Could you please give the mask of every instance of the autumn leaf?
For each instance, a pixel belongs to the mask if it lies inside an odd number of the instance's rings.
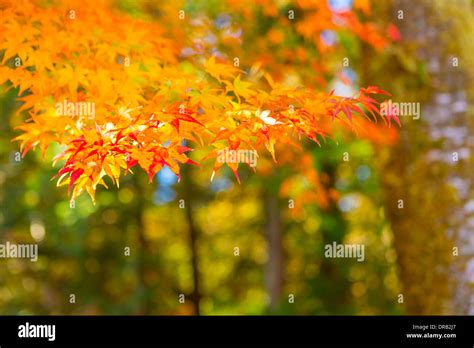
[[[1,8],[9,16],[0,16],[0,34],[7,39],[0,41],[3,57],[0,67],[0,83],[19,90],[17,116],[24,120],[16,129],[21,133],[12,140],[19,142],[24,157],[35,146],[44,154],[52,143],[59,144],[62,150],[53,160],[53,165],[60,166],[56,177],[58,186],[67,185],[72,201],[86,191],[94,202],[97,186],[120,185],[121,177],[139,168],[147,174],[150,182],[165,166],[179,177],[183,165],[199,165],[206,160],[214,160],[211,178],[224,166],[229,167],[239,183],[239,163],[250,166],[250,161],[245,158],[238,162],[218,160],[219,150],[254,151],[258,157],[265,152],[276,162],[289,151],[301,151],[301,142],[304,137],[318,144],[331,135],[329,124],[336,122],[354,132],[366,123],[357,123],[358,119],[399,121],[396,115],[381,116],[378,97],[389,94],[376,86],[363,87],[354,97],[340,97],[304,86],[292,87],[282,82],[282,66],[257,59],[245,73],[231,62],[196,44],[195,37],[177,36],[183,34],[182,23],[176,19],[162,18],[159,23],[133,17],[114,9],[109,1],[74,0],[45,7],[41,1],[5,1]],[[317,47],[322,29],[337,29],[334,16],[374,46],[381,47],[386,43],[374,26],[362,25],[353,13],[333,14],[326,3],[301,1],[299,5],[308,14],[292,29],[304,37],[316,40]],[[307,61],[311,55],[300,47],[296,54],[289,49],[285,54],[286,59]],[[198,52],[183,58],[181,44],[196,48]],[[82,14],[72,21],[64,15],[73,7]],[[198,146],[204,155],[201,160],[195,160],[191,151]],[[20,57],[22,64],[12,69],[11,60]],[[274,16],[278,11],[278,5],[272,5],[267,14]],[[68,108],[67,116],[56,110],[58,105]],[[367,12],[366,1],[359,1],[357,7]],[[285,37],[281,32],[274,32],[273,38]],[[262,69],[269,65],[272,73]]]
[[[237,71],[239,70],[229,64],[225,64],[216,62],[215,56],[211,56],[210,58],[205,61],[204,66],[205,71],[220,82],[222,82],[221,76],[229,79],[233,78]]]

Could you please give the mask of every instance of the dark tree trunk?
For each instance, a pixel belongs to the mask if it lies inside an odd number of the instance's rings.
[[[193,209],[193,190],[191,178],[191,175],[188,168],[183,168],[183,180],[180,182],[184,185],[185,208],[187,223],[188,225],[189,237],[188,241],[191,252],[191,263],[193,274],[193,291],[190,296],[190,298],[193,304],[195,315],[201,315],[200,307],[201,293],[200,294],[199,261],[197,245],[199,234],[199,230],[194,220]]]
[[[280,214],[279,200],[277,194],[266,190],[264,200],[266,216],[266,221],[265,230],[267,238],[268,256],[268,261],[266,267],[265,278],[267,291],[270,301],[269,306],[270,312],[275,312],[277,309],[281,298],[283,282],[283,260],[282,237],[282,224]]]
[[[145,208],[144,202],[145,198],[140,182],[136,179],[135,184],[137,195],[142,198],[137,201],[137,205],[135,208],[135,217],[137,229],[138,248],[139,246],[138,255],[137,268],[139,289],[139,293],[141,297],[140,311],[140,315],[147,315],[151,313],[149,291],[148,286],[146,283],[147,259],[148,245],[145,235],[145,227],[143,221],[143,212]]]

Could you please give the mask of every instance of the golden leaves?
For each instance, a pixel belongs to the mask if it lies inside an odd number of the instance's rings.
[[[204,66],[205,71],[220,82],[222,82],[222,77],[229,79],[233,78],[237,71],[239,70],[229,64],[220,63],[216,62],[215,55],[205,61]]]
[[[163,167],[167,167],[179,177],[182,164],[197,164],[186,155],[192,150],[182,144],[197,144],[202,147],[206,158],[216,158],[212,175],[225,164],[233,171],[238,180],[239,162],[218,162],[218,152],[226,149],[252,151],[266,149],[276,162],[278,145],[296,147],[300,135],[316,142],[327,135],[327,120],[335,119],[351,126],[355,115],[378,114],[378,104],[370,95],[384,93],[374,87],[367,88],[354,98],[342,98],[304,88],[285,88],[255,64],[248,78],[234,65],[212,56],[199,64],[197,59],[179,63],[178,47],[158,24],[140,20],[112,10],[109,3],[84,0],[47,8],[42,7],[33,2],[25,4],[19,12],[15,1],[7,4],[8,16],[0,16],[0,30],[4,36],[16,39],[0,41],[0,51],[4,51],[3,64],[0,68],[0,84],[7,81],[14,87],[18,87],[23,104],[18,112],[29,112],[30,118],[17,128],[23,133],[14,139],[20,141],[24,156],[30,148],[37,146],[44,152],[53,141],[65,146],[65,150],[55,158],[54,162],[65,161],[58,173],[58,185],[68,185],[73,200],[86,191],[94,201],[97,185],[106,185],[106,179],[118,186],[120,178],[137,165],[148,174],[150,181]],[[67,116],[57,115],[53,105],[67,101],[93,103],[95,114],[89,115],[73,112]],[[13,67],[4,65],[16,55],[21,59],[21,65]],[[266,92],[257,80],[264,76],[270,88]],[[73,3],[76,13],[74,20],[67,16]]]

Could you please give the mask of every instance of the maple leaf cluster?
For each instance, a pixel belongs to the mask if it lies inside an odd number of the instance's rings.
[[[133,17],[114,9],[111,2],[90,0],[54,2],[54,6],[41,6],[41,1],[0,0],[0,83],[17,89],[22,106],[16,112],[29,114],[29,118],[17,128],[22,132],[15,140],[20,141],[23,157],[31,148],[39,147],[44,155],[51,143],[57,143],[65,149],[54,158],[54,163],[62,163],[58,173],[58,185],[68,185],[72,200],[85,191],[94,199],[97,185],[106,185],[105,176],[118,186],[120,178],[136,167],[142,168],[151,180],[163,167],[167,167],[179,177],[182,164],[199,164],[189,158],[188,153],[197,146],[207,149],[205,159],[215,158],[212,176],[225,164],[238,176],[239,163],[222,163],[216,160],[222,149],[260,151],[265,148],[276,161],[275,144],[296,145],[301,135],[316,142],[330,135],[328,125],[335,120],[351,128],[355,126],[354,116],[375,120],[380,117],[379,104],[373,95],[387,93],[375,87],[362,88],[352,97],[342,97],[302,87],[290,88],[273,80],[270,75],[262,71],[258,82],[249,78],[249,74],[221,57],[203,55],[186,59],[180,55],[183,44],[174,40],[169,31],[157,22]],[[85,104],[94,106],[94,114],[76,111]],[[58,104],[72,106],[68,113],[58,111]],[[179,9],[168,9],[172,14],[178,18]]]

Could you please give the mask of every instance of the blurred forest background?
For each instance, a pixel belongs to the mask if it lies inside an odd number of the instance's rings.
[[[362,86],[375,85],[390,92],[394,101],[421,103],[421,119],[401,117],[402,128],[377,125],[357,135],[338,129],[335,138],[321,145],[304,143],[304,152],[277,148],[278,166],[267,157],[260,157],[256,173],[239,169],[242,184],[238,184],[229,169],[210,181],[211,167],[186,167],[179,184],[173,172],[163,169],[151,185],[141,170],[122,178],[120,188],[98,189],[96,206],[83,194],[71,209],[65,186],[58,189],[51,179],[57,172],[36,150],[17,162],[18,143],[11,141],[16,135],[17,88],[0,92],[0,242],[39,243],[39,261],[0,259],[0,314],[150,314],[171,315],[278,314],[319,315],[342,314],[474,314],[474,285],[473,84],[473,2],[468,0],[438,1],[419,0],[367,1],[356,0],[304,1],[267,0],[162,2],[120,0],[115,6],[131,15],[158,21],[178,20],[178,12],[182,7],[189,18],[200,18],[193,28],[198,44],[211,54],[239,57],[244,67],[258,61],[272,74],[289,85],[304,84],[345,95]],[[365,244],[365,260],[324,258],[324,245],[332,242]],[[348,10],[370,20],[370,25],[343,30],[333,28],[331,13]],[[228,47],[225,35],[240,39],[241,44]],[[182,56],[195,54],[194,47],[183,47]],[[295,10],[295,22],[284,21],[290,10]],[[326,13],[316,21],[311,17],[318,11]],[[75,303],[70,303],[70,294],[75,294]],[[180,294],[185,294],[185,303],[180,303]],[[123,255],[128,246],[131,256]]]

